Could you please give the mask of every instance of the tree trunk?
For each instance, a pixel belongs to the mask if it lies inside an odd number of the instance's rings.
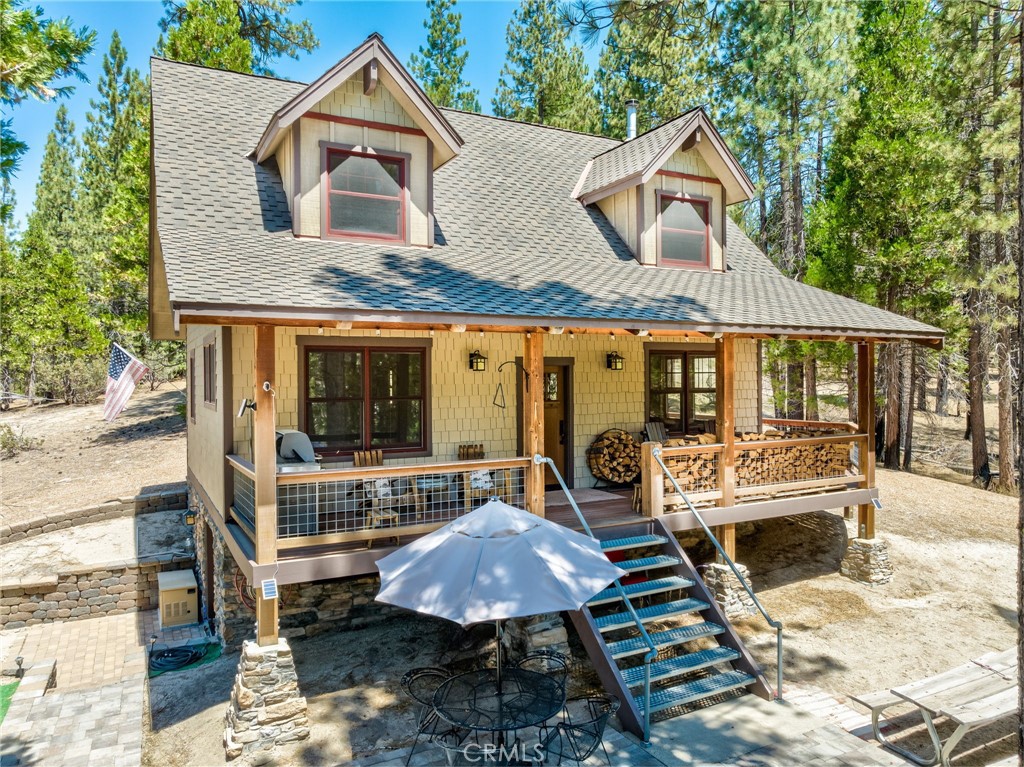
[[[988,359],[985,350],[984,327],[976,321],[972,321],[968,347],[968,377],[969,385],[968,434],[964,437],[970,439],[972,444],[972,468],[974,480],[985,485],[990,479],[984,407],[985,379]]]
[[[916,410],[923,412],[927,412],[927,386],[929,378],[927,368],[925,352],[920,347],[915,345],[913,351],[913,358],[916,398]]]
[[[944,353],[939,357],[938,364],[936,390],[935,411],[936,415],[945,416],[948,414],[949,388],[949,358],[948,354]]]
[[[909,342],[900,343],[901,365],[901,423],[903,455],[902,460],[902,468],[906,471],[910,471],[912,458],[912,445],[914,414],[912,399],[915,388],[915,380],[918,373],[915,363],[916,351],[910,348]]]
[[[36,356],[34,352],[30,354],[29,363],[29,367],[27,385],[27,397],[29,406],[36,405]]]
[[[1016,378],[1017,452],[1018,474],[1024,478],[1024,447],[1019,443],[1024,436],[1024,79],[1022,79],[1018,93],[1019,106],[1018,135],[1018,163],[1017,206],[1018,218],[1016,264],[1018,295],[1016,303],[1017,335],[1018,339],[1016,361],[1018,374]],[[1016,536],[1018,544],[1017,569],[1017,616],[1024,616],[1024,492],[1019,497]],[[1024,744],[1024,685],[1018,685],[1017,726],[1018,748]],[[1024,622],[1017,620],[1017,652],[1018,672],[1024,675]],[[1018,62],[1024,62],[1024,11],[1018,18]]]
[[[898,470],[900,466],[900,388],[899,384],[900,370],[898,348],[897,344],[887,344],[879,355],[885,359],[885,374],[884,385],[886,398],[884,407],[885,421],[882,461],[886,468]]]
[[[848,394],[848,418],[851,423],[859,423],[859,408],[857,379],[858,375],[857,362],[856,355],[847,362],[846,371]]]
[[[784,366],[780,357],[776,354],[770,356],[769,367],[769,374],[772,392],[773,410],[775,418],[782,419],[786,417],[786,382],[784,376]]]
[[[1000,490],[1012,492],[1016,490],[1015,462],[1013,431],[1012,358],[1012,340],[1013,330],[1008,324],[1000,329],[1000,342],[997,347],[998,379],[998,450],[999,454],[998,463],[999,480],[997,486]]]
[[[819,420],[819,414],[817,388],[817,360],[813,354],[808,354],[804,359],[805,414],[808,420]]]
[[[804,403],[804,367],[802,362],[791,362],[786,365],[787,371],[787,418],[801,420],[805,418]]]

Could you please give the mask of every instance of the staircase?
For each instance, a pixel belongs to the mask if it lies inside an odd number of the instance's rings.
[[[634,524],[602,528],[593,531],[606,554],[631,575],[622,579],[622,588],[659,653],[650,666],[650,712],[664,718],[684,713],[686,706],[706,705],[750,691],[769,700],[772,693],[760,670],[703,583],[683,549],[656,518]],[[616,587],[612,586],[594,596],[580,611],[570,614],[605,688],[623,701],[618,715],[624,726],[637,736],[644,737],[645,679],[644,657],[650,649]]]

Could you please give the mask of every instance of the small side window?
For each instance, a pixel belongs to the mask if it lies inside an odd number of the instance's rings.
[[[217,362],[216,347],[216,341],[207,342],[203,347],[203,403],[216,408],[216,366]]]
[[[693,268],[708,268],[710,261],[709,255],[711,213],[709,200],[695,198],[684,195],[674,195],[662,193],[659,197],[658,219],[659,229],[659,246],[660,262],[667,266],[679,266]]]

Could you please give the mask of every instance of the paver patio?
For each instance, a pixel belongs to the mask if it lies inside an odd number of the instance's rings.
[[[157,632],[155,610],[85,620],[38,625],[3,633],[3,667],[14,667],[14,657],[23,656],[26,669],[45,659],[56,661],[56,687],[42,697],[15,696],[3,724],[3,742],[0,748],[0,765],[60,765],[64,767],[134,767],[141,763],[147,645],[152,634],[160,634],[160,642],[184,641],[198,634],[196,627]]]

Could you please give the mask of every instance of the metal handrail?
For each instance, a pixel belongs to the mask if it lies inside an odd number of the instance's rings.
[[[672,484],[675,490],[683,500],[717,550],[722,559],[730,568],[762,616],[770,626],[776,629],[777,637],[777,669],[776,690],[772,692],[774,699],[779,702],[783,701],[782,693],[783,679],[782,663],[783,657],[783,624],[779,621],[772,619],[757,597],[748,583],[697,510],[683,491],[675,478],[662,459],[662,450],[659,446],[652,450],[652,455]]]
[[[658,650],[631,603],[622,586],[620,579],[615,578],[614,585],[627,610],[639,631],[648,648],[644,658],[644,744],[650,744],[651,670],[651,664],[658,654]],[[589,526],[553,460],[538,453],[534,455],[533,462],[537,465],[547,464],[561,487],[586,534],[594,540],[598,540]]]

